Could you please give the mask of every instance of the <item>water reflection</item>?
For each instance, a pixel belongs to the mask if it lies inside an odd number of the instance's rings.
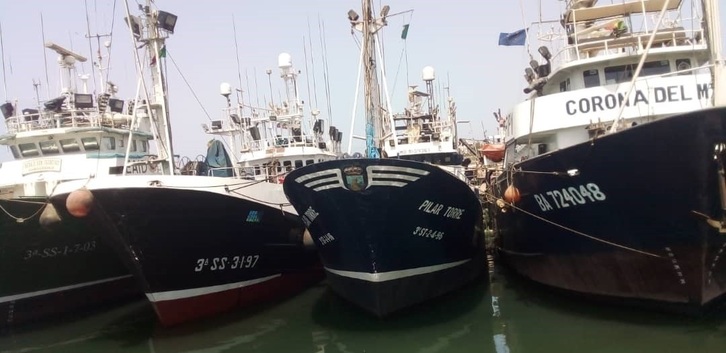
[[[323,353],[354,352],[416,351],[424,353],[466,351],[473,345],[480,346],[487,343],[487,334],[482,334],[480,330],[488,330],[488,321],[480,319],[490,314],[490,308],[484,299],[487,289],[486,281],[479,281],[461,291],[457,291],[432,302],[384,319],[378,319],[341,299],[323,285],[305,292],[296,298],[254,313],[239,313],[171,330],[157,327],[150,340],[154,352],[318,352]]]
[[[530,284],[500,271],[496,271],[464,289],[385,319],[378,319],[339,298],[322,284],[286,301],[236,312],[200,322],[169,329],[157,326],[152,309],[144,302],[134,303],[109,311],[17,330],[0,335],[0,353],[19,352],[183,352],[206,353],[237,352],[308,352],[312,353],[409,352],[431,353],[440,352],[486,352],[509,353],[552,352],[723,352],[726,345],[726,307],[704,317],[675,316],[613,306],[600,305],[563,296]]]

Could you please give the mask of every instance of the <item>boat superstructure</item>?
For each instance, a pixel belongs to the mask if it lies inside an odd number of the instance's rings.
[[[306,118],[303,102],[300,98],[297,80],[298,72],[293,66],[290,54],[282,52],[278,57],[278,65],[285,88],[285,99],[276,106],[272,101],[269,107],[255,107],[244,103],[238,94],[238,102],[233,106],[229,97],[233,90],[228,83],[221,84],[221,93],[227,100],[227,107],[223,109],[221,118],[203,126],[206,133],[223,137],[226,146],[231,146],[235,167],[210,167],[209,172],[215,174],[226,173],[235,174],[244,179],[281,183],[287,173],[295,168],[337,158],[341,153],[340,146],[342,131],[331,125],[326,133],[326,120],[319,117],[320,111],[314,108]]]

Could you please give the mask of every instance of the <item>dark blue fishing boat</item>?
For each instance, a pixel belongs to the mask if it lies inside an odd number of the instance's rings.
[[[546,46],[539,49],[547,63],[527,71],[529,100],[516,106],[507,124],[509,129],[503,171],[492,190],[499,247],[504,262],[520,274],[542,284],[596,298],[679,311],[700,311],[726,295],[726,192],[724,170],[726,159],[726,113],[723,82],[724,61],[720,59],[720,44],[714,43],[712,29],[719,31],[713,1],[704,1],[695,11],[703,11],[707,36],[702,39],[703,29],[686,30],[681,27],[661,25],[644,32],[632,32],[617,22],[620,15],[636,15],[640,11],[665,13],[679,11],[682,1],[635,1],[621,5],[569,7],[562,18],[570,39],[562,45],[580,56],[557,62]],[[598,28],[614,31],[601,37],[581,36]],[[626,55],[634,40],[642,40],[643,50]],[[550,62],[560,64],[550,72]]]
[[[370,1],[365,1],[361,19],[352,9],[349,18],[354,28],[363,32],[362,62],[365,66],[365,109],[367,117],[367,158],[346,158],[318,163],[294,170],[285,179],[283,186],[286,195],[306,224],[318,249],[331,288],[343,297],[380,317],[441,295],[462,286],[479,275],[485,269],[481,204],[463,172],[463,159],[457,148],[455,110],[451,99],[448,119],[441,118],[433,105],[433,69],[426,67],[423,74],[429,93],[418,92],[412,86],[409,92],[409,107],[403,115],[384,115],[378,91],[378,76],[374,52],[376,31],[386,24],[387,6],[382,9],[380,18],[373,18]],[[428,111],[422,108],[422,98],[429,98]]]

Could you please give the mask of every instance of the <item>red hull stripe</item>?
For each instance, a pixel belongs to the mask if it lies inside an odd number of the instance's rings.
[[[245,281],[213,286],[179,290],[151,293],[146,294],[149,300],[153,303],[171,300],[175,300],[188,298],[211,294],[230,290],[243,288],[249,286],[264,282],[281,276],[281,273],[269,276]]]

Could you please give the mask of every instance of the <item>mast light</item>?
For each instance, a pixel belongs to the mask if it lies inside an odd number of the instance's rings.
[[[163,11],[158,11],[158,16],[157,18],[159,27],[171,33],[174,33],[174,29],[178,18],[176,15]]]

